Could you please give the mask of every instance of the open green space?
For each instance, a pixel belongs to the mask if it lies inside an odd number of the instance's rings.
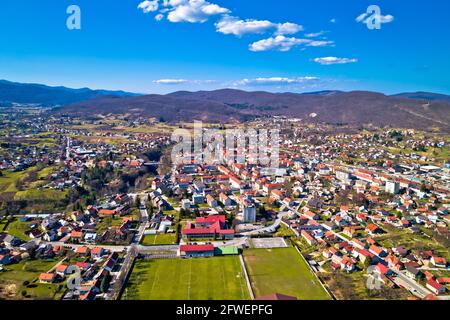
[[[376,241],[386,248],[391,248],[401,246],[403,246],[412,250],[415,252],[423,250],[432,250],[436,254],[450,259],[450,250],[446,247],[437,241],[432,237],[424,235],[413,234],[408,230],[402,229],[398,229],[394,227],[387,224],[383,224],[382,227],[387,233],[380,236],[375,237]]]
[[[124,293],[121,299],[138,300],[247,300],[250,298],[239,259],[236,255],[232,257],[224,257],[189,259],[143,260],[138,260],[135,265]]]
[[[146,246],[159,245],[165,245],[176,244],[177,242],[177,237],[176,233],[166,233],[166,234],[146,235],[144,237],[142,241],[142,245]]]
[[[38,278],[40,274],[48,271],[57,264],[57,260],[27,260],[19,262],[21,263],[4,266],[4,271],[0,273],[0,299],[8,299],[41,300],[60,299],[64,291],[64,284],[43,284],[38,282]]]
[[[30,223],[28,222],[23,222],[16,218],[14,220],[10,222],[5,224],[6,229],[3,229],[3,231],[7,232],[7,233],[20,239],[26,241],[31,239],[27,236],[25,234],[26,231],[30,230]]]
[[[310,270],[306,262],[294,248],[289,248],[267,249],[249,249],[244,251],[244,258],[252,286],[254,291],[255,297],[267,296],[276,293],[294,296],[302,300],[329,300],[331,298],[321,285],[318,279]]]
[[[96,226],[96,232],[99,234],[101,234],[108,230],[109,228],[113,227],[117,227],[122,225],[123,223],[123,218],[119,217],[102,217]]]
[[[23,171],[3,171],[3,176],[0,176],[0,192],[17,192],[17,188],[16,186],[17,182],[27,176],[29,172],[30,172],[34,170],[34,166]]]
[[[389,151],[393,154],[397,155],[416,154],[420,156],[424,156],[430,159],[435,159],[435,164],[439,165],[446,161],[450,158],[450,147],[445,146],[447,147],[445,147],[440,148],[430,147],[425,151],[414,151],[413,149],[409,148],[397,148],[391,147],[386,149]]]
[[[68,195],[68,190],[62,190],[64,191],[49,189],[45,189],[41,190],[37,189],[31,189],[23,191],[18,191],[15,195],[14,200],[18,201],[19,200],[25,200],[29,201],[38,200],[42,201],[43,200],[57,201],[64,200]]]

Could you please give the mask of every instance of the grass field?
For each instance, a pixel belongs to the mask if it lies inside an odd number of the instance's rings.
[[[20,263],[11,265],[4,266],[5,271],[0,272],[0,298],[9,299],[19,299],[42,300],[59,299],[63,293],[63,286],[59,284],[43,284],[36,282],[41,272],[46,272],[56,265],[57,261],[53,260],[31,260],[27,261],[21,261]],[[29,282],[29,284],[25,285],[25,281]]]
[[[273,249],[250,249],[244,251],[244,257],[251,282],[254,291],[255,297],[265,296],[276,293],[294,296],[302,300],[327,300],[331,299],[326,291],[324,290],[316,276],[311,272],[306,263],[301,257],[294,247],[289,248]]]
[[[246,300],[250,299],[244,276],[238,256],[231,257],[186,259],[146,260],[141,260],[137,261],[126,289],[121,299],[138,300]]]
[[[31,239],[24,233],[30,229],[30,223],[28,222],[23,222],[16,218],[16,219],[8,224],[6,229],[7,233],[16,237],[22,240],[27,241]]]
[[[176,244],[177,242],[177,237],[176,233],[167,233],[167,234],[147,235],[146,234],[142,241],[142,245],[146,246],[172,244]]]
[[[66,190],[63,191],[50,189],[39,190],[37,189],[29,189],[31,190],[19,191],[15,194],[14,200],[26,200],[30,201],[37,200],[41,200],[58,201],[63,200],[67,197],[69,192]]]
[[[96,231],[98,234],[102,234],[103,233],[111,227],[115,226],[117,227],[123,224],[123,219],[119,217],[102,217],[104,218],[100,218],[99,224],[98,222],[96,226]]]
[[[28,168],[27,170],[21,171],[11,172],[13,171],[4,171],[2,177],[0,177],[0,192],[17,192],[16,183],[19,180],[23,178],[30,172],[35,169],[33,168]]]

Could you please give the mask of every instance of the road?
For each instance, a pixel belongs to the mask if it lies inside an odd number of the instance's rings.
[[[142,194],[140,194],[140,209],[139,207],[140,213],[140,225],[138,229],[138,232],[135,237],[134,242],[136,245],[140,244],[144,235],[146,228],[147,230],[149,218],[147,209],[146,208],[146,202],[147,196],[146,198],[145,193]]]
[[[405,288],[406,289],[418,297],[422,299],[426,297],[427,295],[431,294],[431,292],[418,283],[401,272],[397,272],[396,270],[390,269],[391,270],[398,276],[394,278],[394,282],[398,285]]]

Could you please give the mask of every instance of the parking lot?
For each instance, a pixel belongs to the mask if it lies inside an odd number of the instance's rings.
[[[284,239],[280,237],[281,238],[259,238],[251,239],[251,243],[253,248],[258,249],[263,249],[280,248],[284,248],[288,247]]]

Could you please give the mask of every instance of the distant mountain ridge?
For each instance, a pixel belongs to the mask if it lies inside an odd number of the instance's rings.
[[[356,91],[350,92],[330,91],[304,94],[290,93],[250,92],[231,89],[220,89],[222,90],[193,92],[183,91],[176,92],[166,95],[151,95],[127,98],[100,98],[75,104],[60,109],[59,113],[76,114],[115,114],[120,113],[132,116],[141,116],[161,118],[170,122],[201,120],[207,122],[219,122],[246,121],[257,117],[274,116],[285,116],[289,118],[299,118],[307,122],[322,122],[336,124],[350,124],[354,125],[371,124],[378,126],[383,126],[426,129],[436,128],[449,131],[450,125],[450,103],[443,101],[427,101],[388,96],[377,92]]]
[[[365,91],[354,91],[348,92],[328,90],[308,93],[274,93],[262,91],[251,92],[233,89],[222,89],[211,91],[200,91],[196,92],[180,91],[164,95],[153,94],[141,95],[122,91],[92,90],[88,88],[74,89],[63,87],[52,87],[36,84],[23,84],[0,80],[0,102],[4,101],[23,103],[29,103],[54,106],[61,105],[52,112],[61,115],[92,116],[114,114],[125,114],[131,117],[151,117],[170,122],[201,120],[205,122],[239,122],[246,121],[259,117],[282,116],[301,119],[306,122],[321,122],[335,124],[368,125],[426,129],[436,128],[445,132],[450,132],[450,96],[425,92],[405,93],[389,96],[381,93]]]
[[[441,94],[426,92],[411,92],[409,93],[402,93],[394,95],[392,96],[394,97],[398,97],[412,99],[420,100],[433,101],[445,101],[450,102],[450,97],[449,95]]]
[[[6,81],[8,80],[0,80],[0,103],[39,104],[37,105],[48,106],[65,105],[87,100],[102,96],[110,95],[124,97],[131,96],[135,96],[138,94],[123,91],[93,90],[88,88],[74,89],[60,86],[58,87],[52,87],[40,84],[28,84]]]

